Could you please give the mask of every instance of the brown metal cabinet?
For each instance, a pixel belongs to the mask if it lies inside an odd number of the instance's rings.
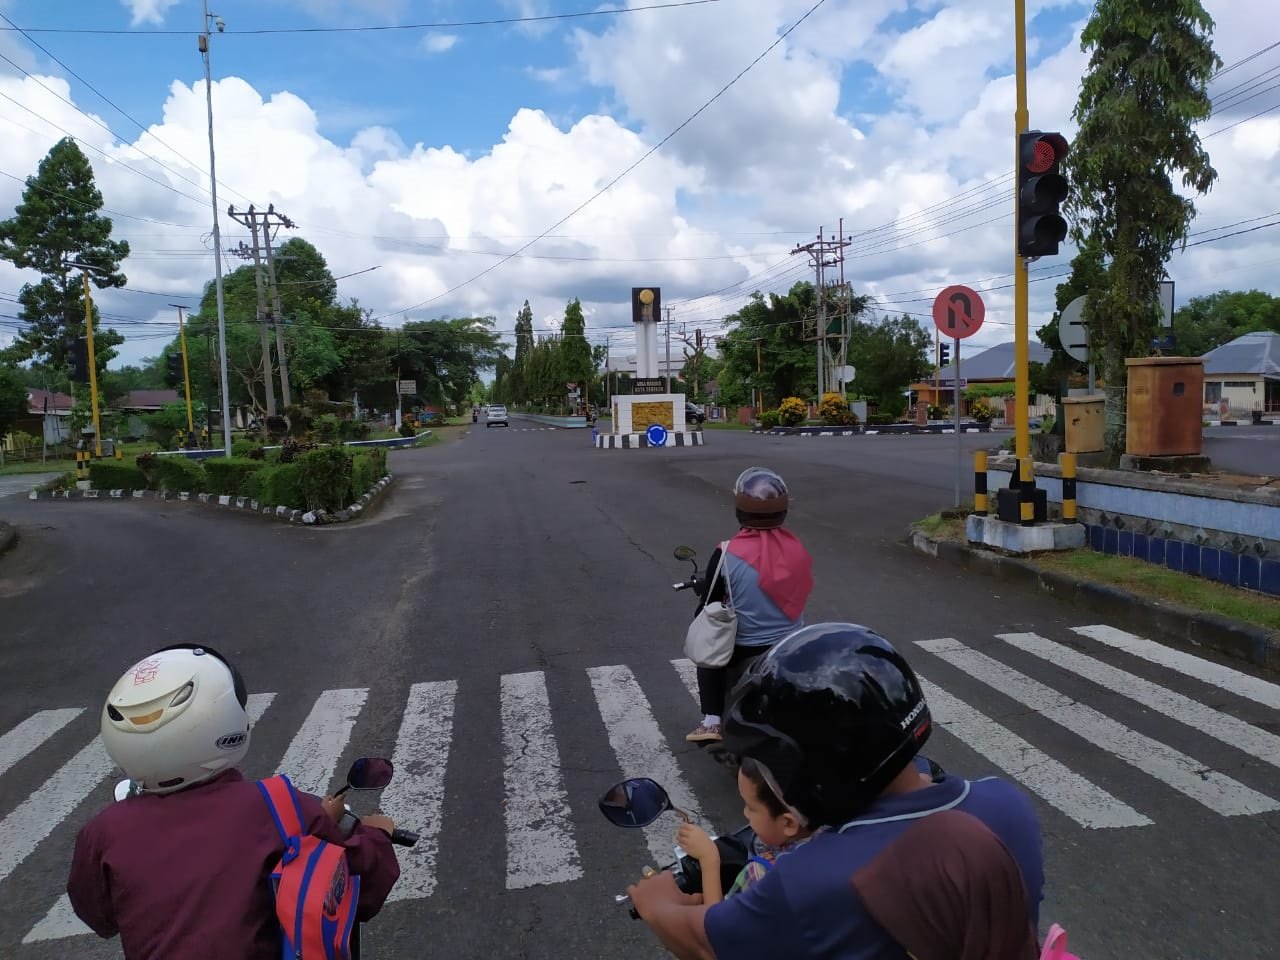
[[[1202,432],[1203,362],[1201,358],[1151,357],[1127,359],[1128,388],[1127,395],[1127,453],[1136,456],[1177,456],[1200,455],[1202,448]]]

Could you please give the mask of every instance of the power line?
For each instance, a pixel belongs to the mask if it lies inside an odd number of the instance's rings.
[[[672,2],[632,7],[529,16],[485,19],[465,21],[446,21],[427,23],[347,26],[343,27],[287,27],[226,30],[226,35],[314,34],[404,31],[560,21],[698,6],[716,2],[720,0],[679,0]],[[162,30],[138,30],[83,28],[28,28],[23,32],[127,36],[195,36],[192,31]],[[11,30],[17,27],[0,27],[0,31]]]
[[[436,296],[409,307],[383,315],[380,319],[410,312],[441,299],[470,284],[507,263],[512,259],[551,233],[605,193],[651,156],[700,115],[741,79],[749,71],[824,4],[827,0],[818,0],[803,15],[775,39],[766,49],[673,130],[594,194],[544,231],[511,254],[470,278]]]

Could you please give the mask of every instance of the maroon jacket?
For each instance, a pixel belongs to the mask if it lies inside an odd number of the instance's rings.
[[[168,795],[144,795],[111,804],[85,826],[77,838],[67,889],[76,914],[102,938],[118,935],[127,960],[198,960],[233,957],[249,960],[278,960],[282,946],[269,876],[285,848],[259,788],[232,769],[200,785]],[[364,922],[376,915],[400,874],[391,839],[381,830],[361,825],[345,842],[315,796],[299,792],[302,820],[309,833],[346,845],[351,871],[361,878],[357,918]]]

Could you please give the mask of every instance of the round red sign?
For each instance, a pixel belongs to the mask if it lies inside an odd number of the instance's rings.
[[[979,294],[971,288],[961,285],[953,285],[944,289],[934,301],[932,313],[935,324],[945,338],[964,339],[977,332],[982,325],[985,315],[985,305]]]

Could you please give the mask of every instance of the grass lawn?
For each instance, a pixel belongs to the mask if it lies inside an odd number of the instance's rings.
[[[1271,630],[1280,630],[1280,599],[1199,578],[1129,557],[1121,557],[1084,548],[1067,552],[1038,554],[1024,559],[1043,570],[1056,571],[1088,581],[1117,587],[1136,595],[1219,615]],[[936,539],[965,542],[965,518],[952,515],[955,511],[946,511],[923,518],[913,526]]]
[[[703,423],[702,428],[712,430],[735,430],[748,431],[752,428],[750,424],[743,424],[734,422],[712,421],[708,420]]]
[[[6,457],[4,466],[0,468],[0,475],[15,475],[39,473],[73,471],[75,467],[75,460],[66,458],[58,459],[51,458],[45,462],[38,460],[15,461]],[[131,464],[139,454],[159,449],[158,445],[151,441],[139,441],[120,444],[124,461]]]

